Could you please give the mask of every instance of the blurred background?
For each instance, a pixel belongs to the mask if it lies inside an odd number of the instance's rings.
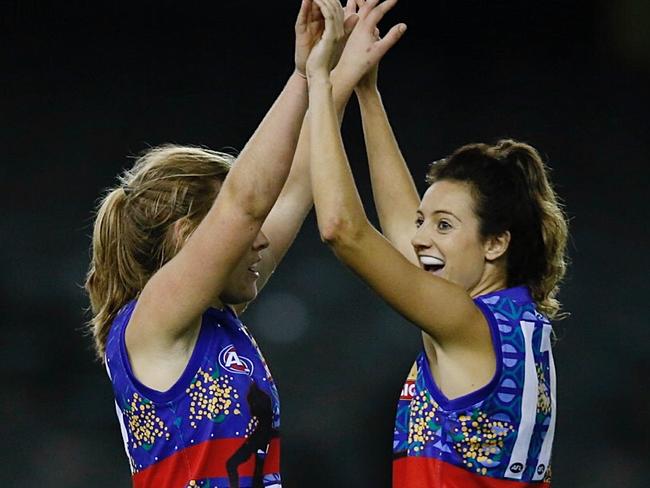
[[[126,487],[131,485],[109,382],[84,333],[86,298],[81,288],[88,263],[93,209],[100,192],[145,148],[166,142],[241,149],[293,69],[293,25],[299,1],[183,3],[163,0],[155,3],[1,2],[0,151],[0,233],[1,373],[5,387],[0,399],[0,486]],[[410,29],[381,64],[380,87],[400,144],[421,191],[427,165],[465,143],[512,137],[534,144],[548,160],[571,221],[571,266],[560,296],[571,317],[557,324],[556,362],[559,376],[559,415],[553,462],[555,488],[645,487],[649,485],[650,375],[647,292],[649,207],[650,3],[644,0],[548,2],[441,0],[426,2],[401,0],[382,24],[383,31],[403,20]],[[389,309],[320,243],[312,213],[279,271],[243,318],[257,337],[279,385],[283,410],[283,475],[286,487],[389,487],[393,415],[402,383],[420,347],[418,330]],[[374,218],[357,103],[351,100],[344,125],[345,142],[368,212]]]

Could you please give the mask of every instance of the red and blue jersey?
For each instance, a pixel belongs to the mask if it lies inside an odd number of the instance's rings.
[[[125,344],[125,331],[135,305],[135,300],[124,306],[112,324],[107,343],[105,361],[113,387],[116,409],[126,452],[130,462],[134,488],[176,488],[197,487],[224,488],[281,487],[280,470],[280,413],[278,393],[268,368],[256,343],[245,327],[229,308],[222,310],[211,308],[204,313],[196,345],[186,368],[179,379],[169,390],[162,392],[149,388],[138,381],[131,369]]]
[[[527,287],[515,287],[480,296],[474,300],[485,316],[489,325],[497,359],[496,373],[488,384],[476,391],[459,398],[448,399],[435,384],[425,352],[421,352],[412,368],[402,391],[398,405],[394,435],[393,488],[549,488],[551,475],[550,462],[556,415],[556,379],[551,346],[553,329],[547,318],[538,312]]]

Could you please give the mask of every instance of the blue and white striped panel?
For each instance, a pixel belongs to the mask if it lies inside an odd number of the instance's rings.
[[[522,320],[520,323],[524,339],[525,347],[525,371],[520,420],[520,424],[517,432],[517,436],[504,477],[521,480],[526,467],[531,439],[533,434],[536,421],[537,400],[538,390],[538,381],[533,350],[533,335],[536,323]]]
[[[549,324],[544,324],[541,348],[541,352],[548,352],[550,372],[550,386],[551,416],[549,426],[543,441],[533,479],[535,482],[543,479],[550,463],[551,453],[555,430],[556,418],[556,374],[553,356],[551,346],[551,338],[552,328]]]

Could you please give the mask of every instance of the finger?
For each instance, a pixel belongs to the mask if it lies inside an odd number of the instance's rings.
[[[346,18],[344,22],[344,29],[346,38],[348,37],[358,22],[359,20],[359,16],[355,13],[353,13],[353,14]]]
[[[328,39],[335,34],[334,17],[334,13],[332,12],[331,3],[329,0],[313,0],[318,6],[320,10],[321,15],[325,20],[325,25],[322,37]]]
[[[340,39],[345,35],[344,28],[344,14],[343,9],[341,5],[338,0],[324,0],[324,4],[326,4],[328,13],[331,17],[331,26],[332,32],[336,39]]]
[[[335,12],[336,24],[338,33],[341,38],[346,36],[345,25],[345,13],[343,8],[339,2],[339,0],[333,0],[334,3],[333,7]]]
[[[311,6],[311,21],[315,21],[322,20],[323,16],[320,8],[316,3],[315,1],[311,0],[310,0]]]
[[[394,7],[398,0],[386,0],[374,8],[372,10],[367,16],[368,21],[376,25],[383,18],[386,13]]]
[[[377,4],[380,0],[365,0],[360,2],[359,11],[358,10],[359,16],[363,18],[368,15]]]
[[[407,27],[403,22],[392,27],[385,36],[381,39],[375,44],[382,56],[391,48],[395,45],[406,31]]]
[[[379,27],[378,29],[376,26],[373,33],[375,40],[379,40],[381,39]]]
[[[301,4],[296,23],[296,26],[304,29],[307,24],[309,23],[311,10],[312,6],[312,0],[302,0]]]
[[[344,10],[346,18],[352,15],[356,13],[357,4],[356,6],[356,0],[347,0]]]

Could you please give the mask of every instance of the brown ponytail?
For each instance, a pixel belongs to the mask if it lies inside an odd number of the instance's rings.
[[[507,255],[508,286],[527,285],[540,310],[552,318],[557,318],[561,305],[557,299],[558,287],[566,271],[566,244],[568,236],[567,221],[548,177],[548,170],[538,152],[530,145],[509,139],[498,141],[496,145],[470,144],[459,148],[450,157],[432,165],[427,178],[429,183],[445,179],[469,182],[476,193],[477,206],[476,211],[481,223],[481,234],[486,237],[510,231],[511,239]]]
[[[511,140],[503,140],[498,142],[494,149],[495,157],[507,159],[521,171],[530,202],[538,215],[539,223],[539,229],[543,243],[542,249],[544,266],[538,278],[529,284],[533,296],[542,311],[551,317],[556,317],[561,308],[561,304],[556,297],[559,289],[559,285],[566,272],[566,246],[568,235],[568,224],[557,196],[548,177],[548,169],[536,149],[529,145]]]

